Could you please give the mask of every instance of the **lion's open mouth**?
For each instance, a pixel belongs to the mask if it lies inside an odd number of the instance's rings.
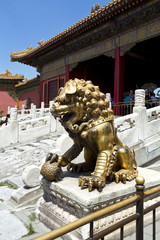
[[[59,120],[63,126],[67,129],[68,129],[73,132],[78,132],[79,130],[79,126],[81,125],[83,117],[83,105],[77,104],[79,103],[68,105],[62,105],[56,102],[55,103],[52,107],[51,112],[54,117],[55,118],[59,118]]]
[[[60,118],[59,116],[60,120],[60,121],[65,122],[67,122],[75,116],[75,113],[73,112],[68,112],[64,114],[61,114]]]
[[[58,118],[59,118],[60,122],[67,122],[71,120],[73,117],[74,119],[75,113],[76,112],[70,111],[66,112],[68,111],[62,112],[60,113],[59,111],[58,113],[54,111],[52,113],[55,119]]]
[[[72,111],[68,105],[62,105],[54,104],[52,107],[51,112],[55,119],[58,118],[59,118],[61,122],[67,122],[73,118],[75,117],[75,112],[73,110]]]

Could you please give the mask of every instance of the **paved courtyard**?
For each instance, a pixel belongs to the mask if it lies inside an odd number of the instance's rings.
[[[23,171],[28,165],[34,164],[40,166],[42,162],[45,158],[48,152],[53,152],[56,144],[56,140],[60,135],[57,133],[52,133],[44,137],[28,143],[12,145],[12,146],[0,149],[0,183],[8,182],[18,187],[24,186],[21,177]],[[0,186],[0,240],[27,240],[32,239],[45,233],[51,231],[41,223],[35,216],[35,204],[21,207],[13,206],[10,201],[11,194],[17,190],[11,188],[7,186]],[[144,240],[152,240],[152,226],[150,225],[144,228]],[[160,222],[157,222],[156,225],[157,238],[155,239],[160,239]],[[137,238],[134,234],[123,239],[127,240],[133,240]],[[31,235],[28,234],[33,232],[32,231],[36,232]]]
[[[4,148],[0,148],[0,184],[3,185],[2,183],[7,182],[11,183],[19,188],[24,185],[21,179],[21,176],[24,169],[32,164],[40,166],[42,162],[45,158],[48,153],[54,151],[56,140],[60,135],[57,133],[52,133],[48,135],[41,138],[28,143],[22,144],[17,144]],[[35,216],[35,205],[29,207],[25,206],[20,208],[15,208],[17,207],[11,205],[9,201],[12,193],[16,191],[16,189],[13,189],[7,186],[0,186],[0,240],[16,240],[20,239],[27,240],[43,234],[50,231],[50,230],[41,223]],[[32,226],[35,233],[31,235],[28,234]]]

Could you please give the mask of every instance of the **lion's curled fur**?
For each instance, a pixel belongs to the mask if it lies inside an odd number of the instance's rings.
[[[76,92],[74,97],[74,101],[77,102],[82,103],[84,106],[85,113],[87,113],[87,117],[86,114],[83,118],[83,121],[89,120],[90,119],[97,118],[100,116],[105,118],[109,115],[108,114],[107,110],[109,106],[109,102],[106,98],[105,94],[101,92],[98,86],[94,86],[91,81],[79,80],[80,79],[75,79],[69,81],[71,85],[73,84],[77,86],[76,88]],[[70,95],[64,94],[66,95],[58,96],[54,99],[62,104],[64,104],[70,102]]]

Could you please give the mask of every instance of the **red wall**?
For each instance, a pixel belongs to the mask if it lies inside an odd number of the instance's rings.
[[[8,110],[8,106],[12,107],[16,106],[17,103],[16,102],[4,89],[0,89],[0,111],[4,110],[2,111],[4,111],[3,114],[4,115],[6,115]]]
[[[39,91],[33,90],[35,91],[29,91],[22,93],[21,93],[19,104],[20,109],[21,109],[23,104],[25,105],[26,108],[27,97],[28,98],[30,98],[32,103],[34,103],[38,109],[40,107],[39,104]]]
[[[4,111],[3,114],[4,115],[6,115],[8,110],[8,106],[13,107],[17,106],[17,104],[16,100],[13,99],[4,89],[0,89],[0,111]],[[27,98],[29,97],[30,98],[32,103],[33,103],[38,107],[36,108],[40,107],[39,104],[39,91],[27,91],[29,92],[22,93],[20,98],[19,101],[19,106],[21,110],[22,108],[23,103],[26,107]]]

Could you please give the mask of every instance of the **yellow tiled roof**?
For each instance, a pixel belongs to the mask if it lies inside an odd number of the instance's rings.
[[[10,53],[11,59],[11,61],[16,61],[24,57],[30,56],[33,54],[37,53],[42,50],[46,49],[46,48],[52,46],[50,45],[56,46],[67,40],[68,40],[94,27],[98,24],[102,22],[115,16],[115,15],[124,11],[138,3],[143,1],[145,0],[114,0],[107,4],[103,7],[93,12],[89,15],[63,31],[46,41],[45,42],[42,40],[38,42],[38,46],[34,48],[32,48],[32,46],[28,47],[27,50],[23,50],[18,52],[12,52]]]
[[[23,80],[24,79],[24,75],[18,75],[17,73],[14,75],[12,75],[10,71],[7,69],[6,68],[6,73],[0,73],[0,79],[11,79],[15,80],[13,79],[17,80],[18,79]]]

